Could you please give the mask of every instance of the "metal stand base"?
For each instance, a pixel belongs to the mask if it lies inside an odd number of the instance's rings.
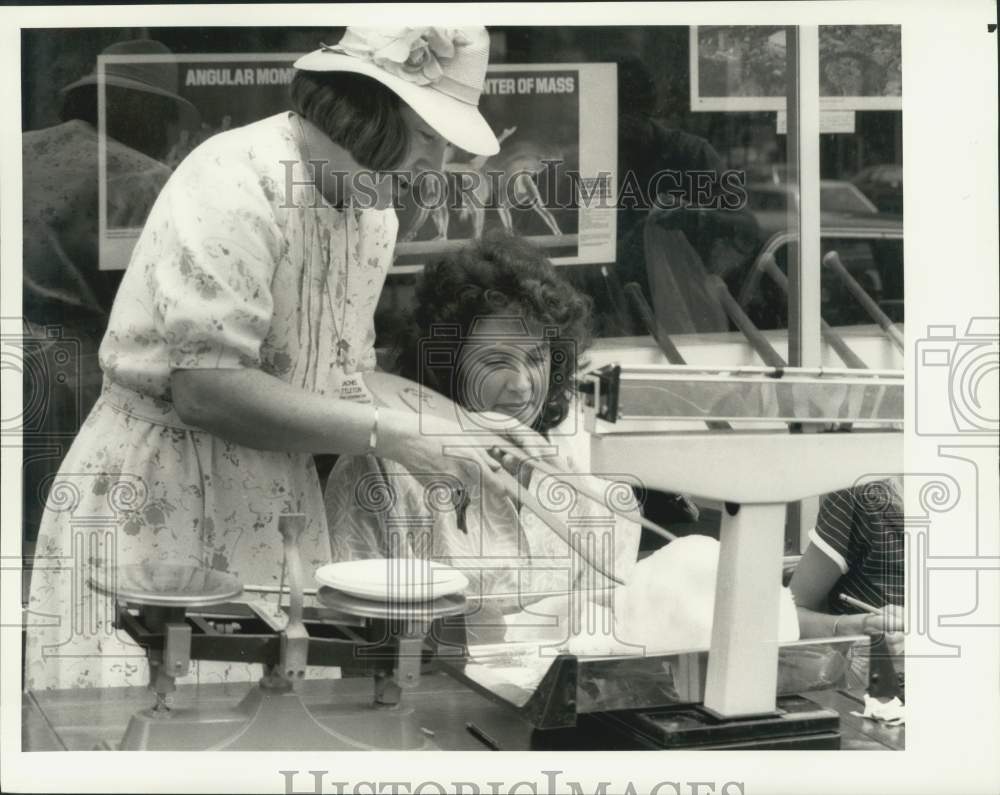
[[[251,690],[235,708],[225,709],[182,708],[165,711],[146,710],[132,716],[119,750],[237,751],[328,750],[433,750],[437,747],[424,735],[407,706],[382,707],[360,697],[348,702],[323,704],[307,707],[295,690],[281,690],[261,685]]]
[[[639,750],[684,749],[690,750],[755,749],[840,749],[840,729],[838,712],[820,707],[800,695],[778,698],[778,713],[750,718],[722,719],[712,715],[699,704],[648,710],[632,710],[581,715],[575,728],[535,732],[532,736],[532,748],[555,750]]]

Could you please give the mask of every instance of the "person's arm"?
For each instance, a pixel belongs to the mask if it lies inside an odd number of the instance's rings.
[[[801,638],[864,634],[869,632],[874,617],[866,613],[837,615],[824,612],[827,599],[841,576],[841,571],[837,564],[815,544],[810,544],[798,564],[791,580],[790,587],[797,609]]]
[[[337,400],[304,391],[258,369],[214,369],[176,370],[170,375],[174,407],[184,422],[227,440],[258,449],[296,452],[354,454],[366,451],[375,416],[372,405]],[[379,413],[379,431],[384,441],[391,436],[392,419]]]
[[[489,455],[487,448],[472,443],[457,422],[417,414],[411,410],[380,406],[376,428],[374,405],[310,393],[254,368],[175,370],[170,377],[174,406],[183,421],[221,438],[258,449],[311,453],[357,454],[367,452],[399,462],[419,479],[422,473],[437,474],[443,466],[478,467],[487,483],[502,492],[510,485],[496,474],[501,465]],[[368,448],[374,428],[375,449]],[[444,447],[459,451],[451,455],[445,454]]]
[[[897,633],[903,629],[901,608],[888,603],[877,615],[864,612],[833,614],[826,612],[828,601],[841,577],[848,572],[849,562],[861,554],[856,535],[859,525],[855,514],[856,500],[852,490],[843,490],[827,495],[822,501],[815,528],[810,534],[811,541],[795,570],[790,586],[797,608],[800,626],[800,634],[803,638],[855,634]]]

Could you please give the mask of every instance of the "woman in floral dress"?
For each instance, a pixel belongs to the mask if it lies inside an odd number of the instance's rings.
[[[337,399],[345,376],[375,367],[373,314],[398,234],[390,180],[378,180],[378,171],[439,168],[448,142],[482,155],[497,152],[496,138],[475,107],[488,64],[488,36],[484,28],[392,30],[348,29],[340,45],[319,50],[297,61],[290,111],[214,136],[192,152],[172,174],[150,213],[115,301],[100,355],[105,387],[59,470],[40,526],[27,619],[26,686],[32,688],[145,685],[148,675],[143,651],[112,626],[112,601],[89,590],[86,579],[103,568],[145,562],[192,564],[228,572],[245,584],[278,585],[283,551],[276,518],[287,511],[307,515],[300,547],[307,568],[331,559],[325,512],[312,454],[374,452],[412,467],[433,466],[447,437],[422,435],[413,415]],[[248,677],[247,666],[202,663],[192,676],[201,681]],[[482,452],[487,477],[499,465]],[[441,421],[438,432],[458,432]]]

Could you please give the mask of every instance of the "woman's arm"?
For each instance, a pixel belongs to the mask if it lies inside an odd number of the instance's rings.
[[[865,613],[836,615],[823,612],[827,598],[841,576],[840,570],[836,563],[814,544],[810,544],[798,564],[791,580],[790,587],[797,609],[801,638],[826,637],[837,635],[865,634],[871,631],[872,616]]]
[[[176,369],[171,375],[171,387],[174,406],[183,421],[227,440],[258,449],[308,453],[357,454],[367,452],[375,418],[374,405],[338,399],[302,390],[258,369]],[[379,407],[374,454],[402,463],[415,475],[440,472],[443,461],[459,465],[459,459],[446,455],[443,448],[451,446],[460,450],[466,466],[478,466],[484,477],[493,487],[502,490],[506,485],[495,472],[500,466],[482,446],[471,443],[458,424],[435,417],[423,416],[409,409],[403,409]]]
[[[295,452],[348,454],[366,451],[375,414],[372,405],[342,401],[307,392],[256,369],[199,369],[195,370],[176,370],[170,375],[174,407],[183,421],[229,441],[259,449]]]

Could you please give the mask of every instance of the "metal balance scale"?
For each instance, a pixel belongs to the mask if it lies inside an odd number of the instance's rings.
[[[116,624],[146,650],[155,704],[133,716],[117,750],[427,750],[436,747],[415,721],[402,696],[418,684],[425,640],[436,635],[442,619],[465,612],[465,598],[460,593],[426,601],[362,599],[327,586],[318,589],[319,608],[303,609],[303,574],[297,543],[306,522],[302,514],[279,517],[291,596],[287,625],[279,629],[267,612],[245,604],[231,604],[244,590],[235,577],[216,571],[181,565],[140,564],[113,569],[111,582],[91,579],[91,587],[116,599]],[[264,664],[265,675],[241,702],[230,708],[172,707],[168,704],[177,679],[189,673],[191,660],[217,660]],[[305,677],[307,666],[346,666],[373,678],[372,697],[306,706],[296,687]],[[219,631],[217,623],[240,626],[237,632]],[[450,652],[439,644],[438,655]],[[450,650],[461,653],[461,644]]]
[[[779,666],[778,622],[786,504],[883,478],[902,471],[904,394],[902,371],[852,370],[760,367],[714,368],[672,364],[605,368],[588,376],[585,415],[592,441],[590,467],[597,472],[629,472],[649,487],[684,493],[721,504],[720,552],[712,634],[698,716],[705,727],[729,727],[734,742],[768,733],[776,720],[789,713],[778,700]]]
[[[280,517],[291,595],[287,626],[277,626],[265,612],[240,604],[239,633],[215,631],[212,620],[233,621],[232,602],[243,590],[232,576],[188,567],[154,567],[155,588],[143,566],[118,569],[113,582],[92,582],[93,588],[116,597],[118,624],[147,652],[156,704],[133,717],[119,748],[190,750],[415,750],[435,747],[413,719],[402,696],[417,683],[427,639],[434,641],[436,666],[475,691],[514,710],[535,732],[516,748],[838,748],[838,713],[819,708],[801,694],[844,686],[845,660],[870,639],[864,636],[777,642],[785,504],[901,471],[903,384],[901,372],[751,367],[726,369],[670,365],[606,368],[588,376],[584,389],[586,426],[591,436],[591,472],[630,474],[651,487],[687,494],[724,505],[711,647],[640,657],[580,657],[558,649],[539,667],[539,644],[504,644],[476,649],[467,644],[463,617],[487,598],[456,595],[429,601],[390,602],[362,598],[324,586],[317,594],[321,608],[303,609],[303,576],[296,543],[305,521],[301,515]],[[264,663],[266,676],[237,706],[223,709],[170,709],[166,700],[194,659]],[[305,706],[296,690],[307,666],[350,666],[373,678],[373,697]],[[524,670],[538,670],[536,680],[525,683]]]
[[[866,661],[871,640],[867,635],[779,642],[779,609],[786,504],[901,472],[903,383],[902,372],[753,367],[707,368],[683,365],[613,366],[591,373],[583,384],[585,425],[591,436],[589,471],[629,474],[649,487],[692,495],[723,509],[711,648],[600,656],[571,654],[563,644],[549,644],[549,666],[538,665],[539,643],[502,644],[470,650],[468,658],[448,661],[445,667],[476,691],[514,708],[537,729],[531,741],[533,748],[578,750],[624,748],[839,748],[839,714],[807,699],[810,692],[845,688],[848,661],[857,655]],[[873,694],[882,665],[872,656]]]

